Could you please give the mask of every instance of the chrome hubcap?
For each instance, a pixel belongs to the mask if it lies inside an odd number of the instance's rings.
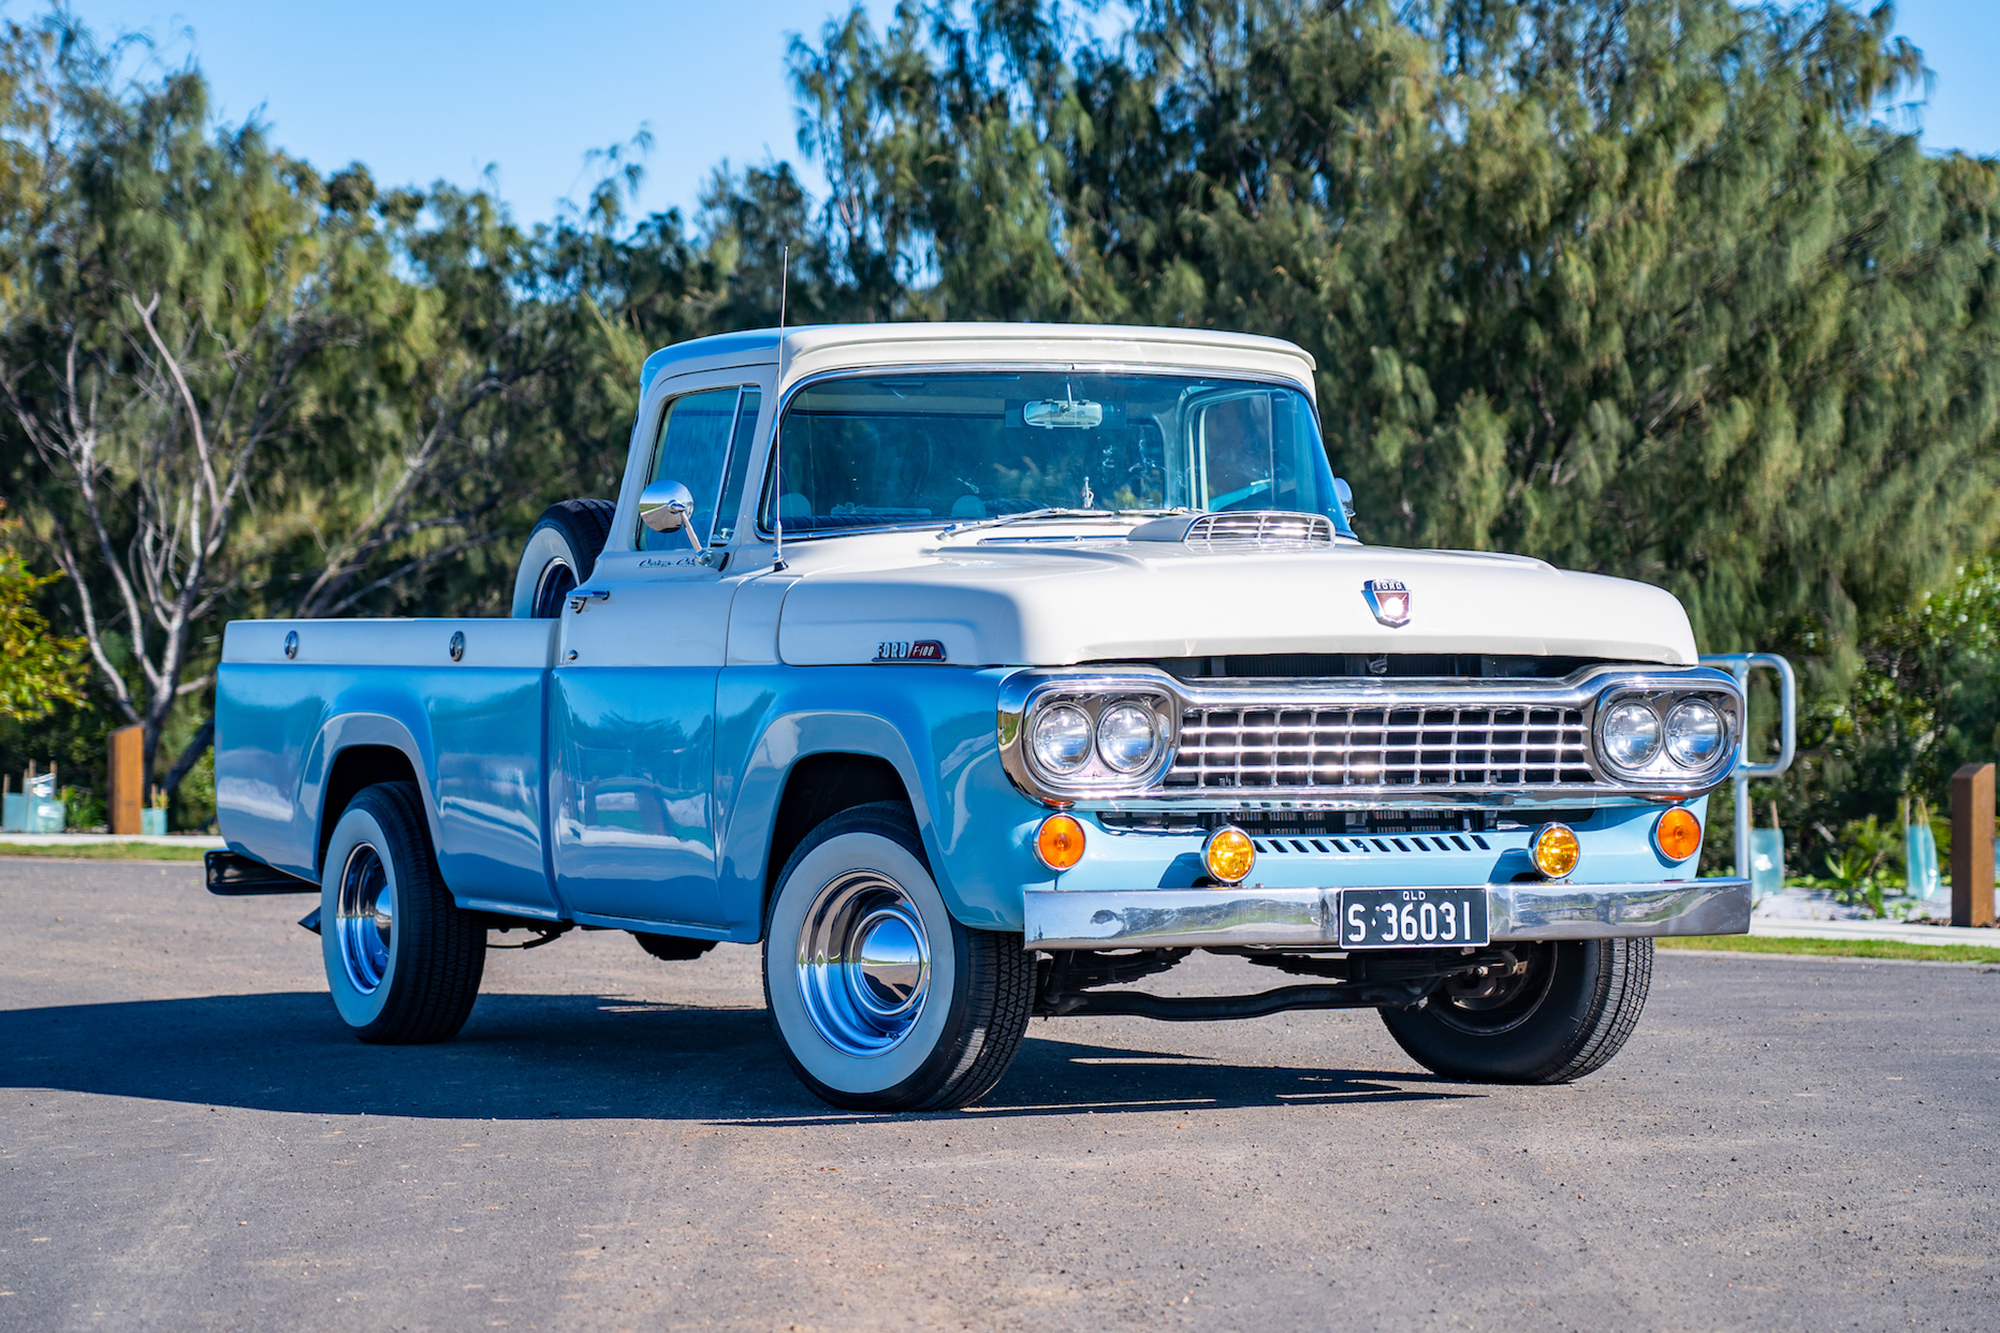
[[[806,1012],[820,1035],[838,1050],[854,1056],[878,1055],[896,1045],[915,1024],[925,1001],[930,973],[930,948],[918,910],[897,883],[872,869],[845,874],[823,886],[806,912],[797,960],[797,981]]]
[[[388,970],[395,915],[394,891],[377,850],[365,843],[353,847],[343,868],[339,885],[336,928],[339,947],[350,982],[360,994],[372,994],[382,983]]]

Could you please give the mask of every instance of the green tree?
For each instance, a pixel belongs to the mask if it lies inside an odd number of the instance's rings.
[[[1201,324],[1288,336],[1316,353],[1329,451],[1357,487],[1363,532],[1379,542],[1511,549],[1664,585],[1683,598],[1707,647],[1798,646],[1809,632],[1835,677],[1853,668],[1859,635],[1987,543],[2000,516],[1994,164],[1922,153],[1917,138],[1875,124],[1873,110],[1921,77],[1919,53],[1894,38],[1889,6],[1864,16],[1838,1],[1795,9],[1707,0],[1621,0],[1617,3],[1151,0],[1121,44],[1092,41],[1066,6],[1019,1],[975,6],[971,20],[906,3],[879,39],[858,11],[792,55],[807,127],[835,186],[824,231],[838,232],[843,271],[860,282],[856,246],[871,246],[898,271],[936,275],[920,302],[959,315]]]
[[[4,518],[4,504],[0,504],[0,716],[16,722],[36,721],[49,715],[59,703],[79,704],[84,672],[82,639],[56,635],[36,604],[41,590],[59,580],[60,575],[36,575],[14,547],[13,537],[19,523]]]

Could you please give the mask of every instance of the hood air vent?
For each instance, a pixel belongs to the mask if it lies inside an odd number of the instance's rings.
[[[1323,515],[1280,511],[1255,511],[1206,514],[1194,516],[1178,515],[1142,523],[1128,534],[1128,541],[1178,542],[1198,549],[1216,551],[1239,549],[1294,549],[1333,546],[1336,532],[1331,521]]]

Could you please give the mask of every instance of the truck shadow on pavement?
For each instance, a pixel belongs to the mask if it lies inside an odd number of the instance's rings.
[[[762,1008],[661,1004],[587,994],[483,994],[465,1031],[453,1042],[427,1047],[367,1046],[345,1033],[324,993],[278,992],[0,1011],[0,1086],[291,1113],[467,1119],[664,1119],[793,1125],[882,1118],[832,1112],[793,1078]],[[1038,1023],[1004,1081],[969,1115],[1006,1116],[1456,1099],[1481,1093],[1414,1073],[1232,1064],[1173,1054],[1172,1049],[1132,1049],[1045,1038]]]

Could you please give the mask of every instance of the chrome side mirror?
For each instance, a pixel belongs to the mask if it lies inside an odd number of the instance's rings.
[[[1333,487],[1344,517],[1350,520],[1354,517],[1354,509],[1352,503],[1352,488],[1344,478],[1334,478]]]
[[[639,502],[639,515],[642,522],[652,531],[665,534],[687,528],[690,538],[695,539],[692,529],[688,527],[694,511],[693,498],[687,487],[676,481],[664,479],[649,483],[643,490]]]

